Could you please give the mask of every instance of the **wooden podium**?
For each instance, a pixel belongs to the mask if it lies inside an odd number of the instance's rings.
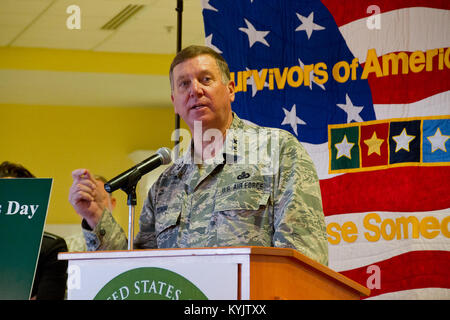
[[[145,298],[144,294],[151,298],[178,299],[189,298],[181,294],[188,290],[180,289],[181,282],[160,279],[151,272],[166,270],[176,277],[183,278],[202,293],[206,299],[235,300],[255,300],[346,299],[359,299],[370,294],[369,289],[292,249],[264,247],[223,247],[219,248],[170,249],[68,253],[59,253],[59,260],[69,260],[68,299],[124,299]],[[127,278],[128,284],[124,282],[113,285],[113,279]],[[111,291],[103,297],[97,293],[107,288]],[[133,278],[132,273],[140,272],[140,278]]]

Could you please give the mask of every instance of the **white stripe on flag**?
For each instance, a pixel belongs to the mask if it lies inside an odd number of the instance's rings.
[[[420,117],[428,116],[449,115],[450,113],[450,91],[444,91],[446,92],[439,93],[416,102],[408,104],[375,104],[374,107],[377,120],[397,118]]]
[[[342,26],[339,29],[352,53],[362,63],[366,60],[367,50],[371,48],[376,49],[377,55],[380,56],[388,53],[402,51],[415,51],[419,50],[424,51],[431,49],[448,47],[450,43],[450,32],[445,31],[450,29],[450,14],[448,10],[418,7],[395,10],[380,14],[381,24],[380,29],[369,29],[367,26],[367,18],[359,19]]]

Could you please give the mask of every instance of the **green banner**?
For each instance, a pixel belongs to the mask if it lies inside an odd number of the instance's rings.
[[[16,178],[12,179],[0,179],[0,299],[29,299],[31,291],[44,228],[52,183],[52,179]]]

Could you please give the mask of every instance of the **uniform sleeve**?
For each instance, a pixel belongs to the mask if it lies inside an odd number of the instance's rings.
[[[274,182],[274,229],[273,246],[278,247],[284,247],[293,248],[324,265],[328,265],[328,247],[319,180],[313,162],[300,142],[290,134],[282,132],[280,136],[280,142],[279,169]]]
[[[124,231],[120,226],[115,220],[112,215],[109,211],[105,209],[100,220],[95,228],[92,231],[83,219],[82,226],[82,230],[86,241],[87,251],[108,250],[127,250],[127,238]]]

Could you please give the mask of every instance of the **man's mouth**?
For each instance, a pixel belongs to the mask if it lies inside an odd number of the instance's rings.
[[[191,109],[196,110],[202,109],[203,108],[207,106],[202,104],[197,104],[193,106],[192,105]]]

